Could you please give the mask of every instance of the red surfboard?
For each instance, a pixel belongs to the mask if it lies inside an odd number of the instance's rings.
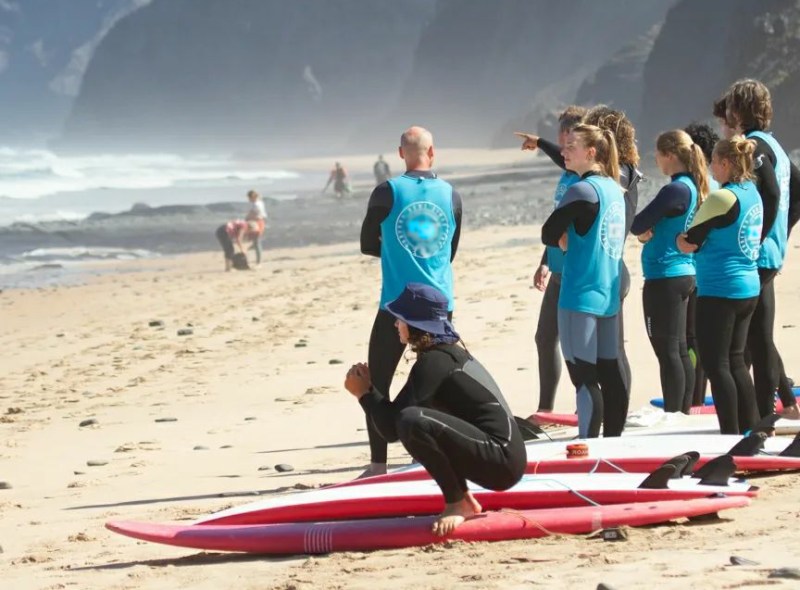
[[[679,518],[712,514],[725,509],[747,506],[750,501],[748,497],[716,497],[705,499],[534,510],[485,513],[462,524],[449,536],[439,537],[432,534],[431,528],[436,516],[355,520],[346,521],[232,526],[157,524],[122,521],[108,522],[105,527],[114,532],[145,541],[204,550],[242,552],[278,555],[327,553],[341,551],[359,551],[419,546],[456,540],[471,541],[496,541],[542,537],[551,534],[583,534],[614,526],[640,526],[664,522]]]

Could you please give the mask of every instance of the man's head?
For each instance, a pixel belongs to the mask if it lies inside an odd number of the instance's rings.
[[[422,169],[431,169],[434,158],[433,138],[431,133],[425,128],[417,126],[412,126],[405,131],[401,136],[399,151],[400,156],[406,163],[407,170]]]

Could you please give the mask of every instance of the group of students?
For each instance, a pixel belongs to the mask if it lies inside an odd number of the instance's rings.
[[[594,114],[601,106],[584,113],[574,106],[561,115],[559,139],[564,159],[560,159],[555,147],[536,136],[524,135],[523,149],[541,148],[565,169],[556,191],[555,209],[542,228],[542,240],[548,247],[533,282],[545,291],[536,341],[539,354],[541,388],[539,411],[551,411],[560,367],[557,351],[559,337],[572,382],[576,386],[580,436],[604,436],[619,436],[627,412],[630,374],[623,350],[621,299],[626,295],[627,275],[621,258],[626,234],[633,233],[642,242],[643,302],[646,330],[659,364],[665,410],[688,412],[693,404],[702,404],[708,376],[722,434],[747,432],[760,418],[774,412],[777,389],[787,417],[800,418],[797,404],[773,339],[775,311],[774,280],[784,263],[789,233],[800,216],[800,174],[771,132],[772,107],[768,89],[756,80],[742,80],[734,83],[713,107],[724,136],[721,141],[709,127],[697,124],[663,133],[656,139],[655,158],[659,170],[670,179],[647,207],[634,217],[636,195],[627,188],[630,176],[621,167],[637,162],[624,154],[636,154],[632,134],[618,131],[632,125],[610,125]]]
[[[524,133],[523,150],[541,149],[564,171],[557,185],[554,210],[542,227],[542,241],[547,247],[533,284],[545,292],[536,336],[541,380],[540,410],[551,410],[560,373],[559,343],[576,391],[579,437],[619,436],[625,428],[632,374],[624,349],[622,310],[631,282],[622,257],[627,234],[633,232],[643,244],[645,326],[659,363],[666,411],[687,411],[704,396],[703,371],[708,375],[722,433],[742,433],[775,409],[774,394],[778,389],[787,416],[798,417],[797,405],[772,337],[775,311],[774,278],[783,266],[789,232],[800,216],[800,175],[769,130],[772,114],[769,90],[757,80],[735,82],[714,107],[725,137],[717,142],[712,129],[702,125],[661,133],[655,144],[656,164],[670,180],[637,216],[639,172],[634,127],[623,113],[602,105],[588,110],[572,106],[561,114],[558,145]],[[451,321],[453,308],[452,261],[456,254],[461,230],[461,200],[455,189],[433,173],[433,136],[424,128],[412,127],[403,134],[399,151],[407,172],[378,185],[371,195],[361,233],[361,252],[381,258],[382,297],[370,337],[368,363],[354,364],[347,373],[344,387],[359,400],[367,418],[372,463],[362,476],[386,473],[386,443],[400,440],[413,458],[425,466],[442,490],[446,504],[433,532],[445,534],[482,509],[466,488],[468,479],[490,489],[505,490],[519,480],[525,469],[525,449],[517,423],[492,377],[464,346]],[[406,383],[393,402],[388,396],[395,370],[407,345],[418,355]],[[755,386],[747,362],[752,363]]]

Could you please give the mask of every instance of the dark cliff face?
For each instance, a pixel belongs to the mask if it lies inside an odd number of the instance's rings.
[[[767,84],[772,91],[776,115],[774,127],[779,138],[793,146],[800,145],[797,122],[797,95],[800,58],[798,39],[800,32],[800,9],[796,0],[705,0],[701,2],[682,0],[669,12],[644,69],[644,85],[640,137],[649,141],[660,131],[683,126],[691,120],[712,120],[712,104],[734,80],[745,77],[757,78]]]
[[[0,125],[3,130],[3,144],[37,144],[57,133],[79,88],[81,77],[96,45],[115,21],[148,0],[4,0],[0,5]]]
[[[577,72],[583,72],[581,78],[604,63],[614,53],[661,21],[671,3],[658,0],[572,0],[566,3],[547,0],[502,0],[495,2],[466,2],[462,0],[445,0],[440,3],[436,19],[424,32],[416,53],[412,76],[405,87],[404,96],[413,98],[397,106],[389,118],[393,121],[421,121],[437,129],[440,143],[455,145],[487,145],[503,123],[530,110],[538,95],[552,85],[575,89],[580,80],[571,85],[569,81]],[[565,91],[556,88],[543,95],[559,97]]]
[[[277,150],[305,147],[322,153],[341,146],[358,122],[372,119],[394,100],[408,71],[420,32],[433,13],[433,0],[402,0],[378,3],[372,0],[339,0],[330,3],[311,0],[158,0],[122,21],[105,37],[85,75],[82,88],[64,132],[62,148],[138,150],[163,149],[213,151],[236,149],[263,151],[268,145]]]

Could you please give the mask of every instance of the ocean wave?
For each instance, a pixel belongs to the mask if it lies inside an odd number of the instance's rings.
[[[131,249],[108,247],[79,247],[45,248],[39,248],[22,253],[16,260],[26,262],[51,263],[55,262],[66,263],[106,260],[129,260],[155,257],[156,253],[143,249]]]
[[[61,156],[47,150],[35,149],[21,150],[0,146],[0,195],[17,199],[31,199],[58,193],[105,189],[153,189],[186,186],[205,186],[247,182],[265,184],[280,180],[299,178],[296,173],[285,170],[265,170],[255,162],[243,162],[228,158],[208,156],[184,157],[173,154],[149,154]]]

